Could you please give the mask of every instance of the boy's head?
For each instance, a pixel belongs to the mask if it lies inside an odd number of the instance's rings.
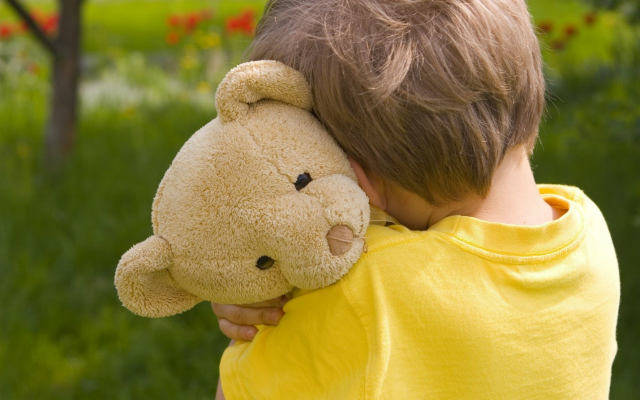
[[[433,204],[459,200],[469,195],[486,195],[493,172],[507,150],[521,145],[532,151],[544,105],[544,83],[539,45],[524,0],[270,0],[250,52],[250,59],[275,59],[298,69],[305,75],[312,87],[316,113],[345,151],[369,172],[396,183]]]

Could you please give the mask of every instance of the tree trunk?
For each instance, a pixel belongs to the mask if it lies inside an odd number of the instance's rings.
[[[60,13],[59,30],[55,45],[56,50],[53,61],[53,84],[49,118],[46,129],[45,138],[45,158],[49,166],[55,166],[59,164],[72,148],[76,129],[76,122],[79,73],[80,75],[80,50],[81,10],[82,0],[58,0]]]

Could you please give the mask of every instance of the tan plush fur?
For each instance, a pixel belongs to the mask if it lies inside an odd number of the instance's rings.
[[[362,253],[370,212],[366,196],[359,188],[346,157],[319,122],[309,111],[312,105],[310,89],[300,73],[275,61],[259,61],[243,64],[230,71],[217,89],[216,100],[219,116],[200,129],[184,144],[160,183],[152,208],[153,236],[136,245],[124,254],[116,270],[115,283],[122,303],[136,314],[151,317],[162,317],[186,311],[202,300],[240,304],[265,300],[285,294],[295,287],[313,289],[334,283],[345,274]],[[257,268],[257,261],[262,255],[274,259],[273,266],[267,269]],[[295,182],[306,172],[312,179],[298,191]]]

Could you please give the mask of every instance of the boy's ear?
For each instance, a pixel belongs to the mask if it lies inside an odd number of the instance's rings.
[[[359,186],[365,193],[369,199],[371,205],[385,212],[387,208],[387,200],[385,195],[384,184],[382,181],[372,174],[366,172],[362,166],[356,161],[349,156],[348,160],[357,178]]]
[[[312,99],[311,90],[303,75],[299,72],[277,61],[261,60],[241,64],[229,71],[218,87],[216,94],[216,107],[223,122],[232,121],[247,113],[250,104],[263,99],[271,99],[279,101],[310,111],[312,107]]]
[[[152,236],[144,241],[135,245],[123,255],[118,264],[115,276],[115,283],[119,297],[124,306],[134,313],[146,317],[162,317],[174,315],[185,311],[191,308],[202,300],[180,288],[170,275],[168,269],[172,263],[172,255],[169,243],[160,237]]]

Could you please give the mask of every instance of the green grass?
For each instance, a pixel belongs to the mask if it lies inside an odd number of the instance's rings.
[[[157,184],[171,160],[186,138],[213,116],[213,110],[195,106],[187,96],[158,104],[142,104],[128,108],[112,106],[83,107],[75,150],[61,172],[53,174],[42,169],[42,130],[46,116],[48,87],[41,77],[20,73],[0,78],[0,363],[0,399],[118,398],[212,398],[217,379],[218,360],[226,344],[206,303],[181,316],[157,320],[139,318],[120,307],[113,284],[114,267],[124,250],[150,235],[150,206]],[[611,228],[619,258],[622,283],[622,305],[618,330],[619,350],[614,367],[611,399],[634,400],[640,392],[640,322],[640,271],[640,250],[634,241],[640,236],[640,182],[637,175],[640,152],[640,85],[636,77],[640,60],[630,57],[620,62],[609,49],[618,38],[609,23],[619,26],[619,16],[607,14],[588,32],[582,32],[564,53],[545,53],[549,67],[558,69],[551,86],[549,111],[541,130],[542,141],[533,159],[538,181],[574,184],[584,189],[600,206]],[[220,18],[262,1],[141,0],[89,0],[85,9],[85,49],[95,55],[112,54],[123,58],[137,51],[147,55],[169,50],[164,42],[166,15],[212,7]],[[558,27],[577,19],[588,9],[577,1],[533,0],[529,3],[538,19],[553,19]],[[149,85],[149,80],[164,79],[159,67],[147,70],[145,66],[116,70],[132,77],[132,84]],[[10,14],[0,2],[0,22]],[[100,78],[99,70],[90,79]]]

